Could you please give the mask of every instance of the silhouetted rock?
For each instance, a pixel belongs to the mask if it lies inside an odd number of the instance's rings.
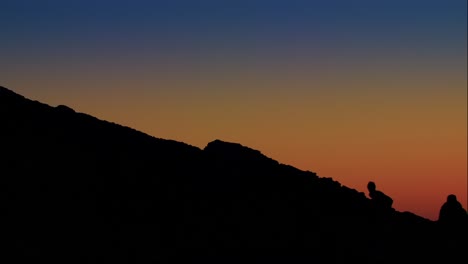
[[[239,165],[252,165],[256,167],[261,166],[273,166],[278,165],[278,162],[274,160],[263,155],[260,151],[249,148],[237,143],[224,142],[220,140],[216,140],[210,143],[203,149],[206,153],[213,156],[213,158],[221,159],[228,163]]]
[[[314,172],[300,170],[267,157],[258,151],[238,144],[214,140],[202,150],[181,142],[156,138],[127,127],[99,119],[76,111],[66,106],[53,107],[28,99],[0,86],[0,186],[2,218],[4,229],[1,240],[5,259],[9,257],[17,261],[1,261],[7,263],[25,263],[56,260],[62,263],[166,263],[179,260],[185,263],[243,263],[247,261],[261,263],[392,263],[408,261],[442,260],[449,264],[445,256],[451,252],[446,241],[456,241],[454,248],[464,248],[467,239],[459,239],[461,233],[444,233],[438,227],[437,223],[408,212],[393,211],[391,216],[382,219],[374,217],[372,201],[363,193],[342,185],[331,178],[318,177]]]
[[[73,114],[76,112],[71,108],[67,106],[63,105],[58,105],[56,108],[60,111],[64,113]]]

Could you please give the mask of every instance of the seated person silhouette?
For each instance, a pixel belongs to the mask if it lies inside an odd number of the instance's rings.
[[[453,226],[468,225],[468,217],[467,213],[460,203],[457,199],[456,195],[452,194],[447,196],[446,202],[442,206],[439,213],[439,217],[438,222],[445,225],[449,226]]]
[[[369,196],[372,200],[373,205],[375,210],[382,212],[383,211],[389,211],[393,210],[392,206],[393,202],[393,199],[382,192],[376,189],[376,185],[374,182],[370,181],[369,182],[367,186],[369,192]]]

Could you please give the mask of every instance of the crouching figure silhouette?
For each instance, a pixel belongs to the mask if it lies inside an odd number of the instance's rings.
[[[374,210],[379,213],[387,213],[393,211],[393,199],[384,193],[376,189],[376,185],[373,181],[369,181],[367,185],[367,186]]]

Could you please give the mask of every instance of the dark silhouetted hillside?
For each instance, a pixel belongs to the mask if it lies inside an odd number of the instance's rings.
[[[34,263],[39,261],[69,263],[190,263],[359,263],[421,263],[435,260],[450,264],[452,258],[466,257],[466,232],[462,227],[448,231],[441,229],[437,223],[408,212],[393,211],[385,215],[378,214],[365,194],[349,188],[330,178],[323,178],[310,171],[304,171],[278,162],[257,151],[241,145],[217,140],[209,143],[203,150],[180,142],[156,138],[126,127],[77,112],[64,105],[54,107],[26,98],[0,86],[0,183],[2,219],[2,258],[10,260],[1,263]]]

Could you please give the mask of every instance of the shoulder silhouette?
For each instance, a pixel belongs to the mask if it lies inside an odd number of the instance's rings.
[[[439,213],[439,217],[438,221],[443,224],[453,225],[457,225],[468,224],[468,217],[467,213],[460,203],[457,199],[456,195],[451,194],[447,196],[446,202],[442,206]]]

